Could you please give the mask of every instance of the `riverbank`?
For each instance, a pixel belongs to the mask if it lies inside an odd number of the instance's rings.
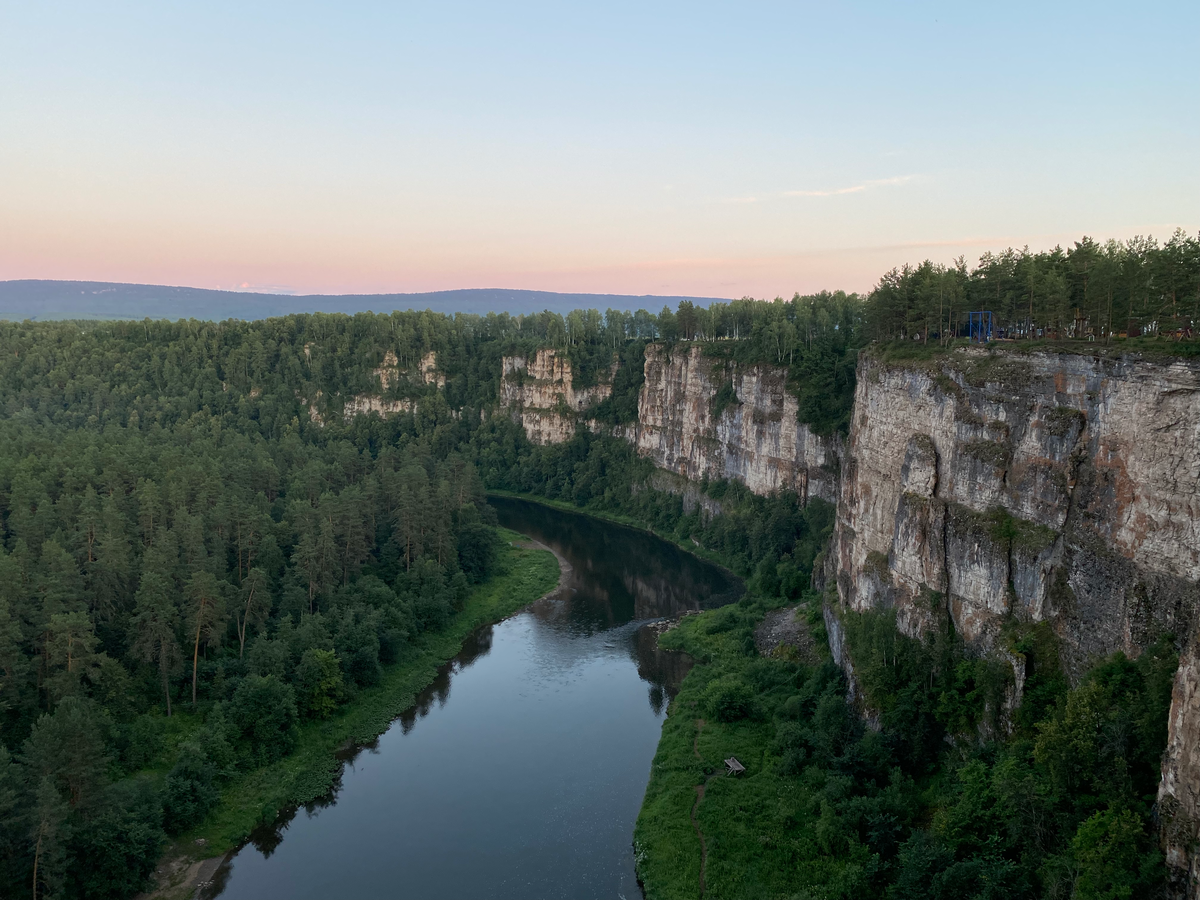
[[[499,528],[504,543],[501,552],[503,570],[473,591],[463,608],[441,632],[423,635],[403,658],[385,668],[380,684],[363,691],[332,719],[308,722],[301,726],[297,750],[281,761],[239,776],[225,787],[219,805],[203,824],[169,845],[156,875],[158,886],[151,896],[159,900],[190,897],[208,869],[196,863],[221,856],[240,845],[258,824],[273,821],[282,809],[307,803],[329,793],[341,768],[337,751],[353,744],[369,742],[387,730],[394,719],[411,706],[419,693],[433,681],[440,667],[457,655],[467,637],[479,627],[503,620],[562,585],[565,574],[552,553],[528,546],[525,536]]]
[[[634,833],[635,866],[647,900],[694,900],[698,897],[740,897],[799,895],[805,886],[835,882],[861,861],[849,857],[832,859],[817,852],[797,854],[795,839],[814,841],[812,824],[804,824],[817,793],[779,764],[783,749],[777,746],[779,720],[787,703],[796,706],[797,689],[811,680],[824,691],[836,681],[835,669],[822,665],[829,657],[818,593],[808,591],[802,603],[750,593],[738,603],[684,617],[659,636],[660,649],[686,652],[696,663],[668,708]],[[670,542],[689,553],[728,569],[732,567],[720,554],[651,529],[633,517],[524,494],[495,491],[493,496],[517,499],[626,526]],[[791,629],[769,648],[754,639],[764,620],[773,615],[788,620]],[[725,777],[724,760],[735,756],[747,769],[740,777]],[[782,615],[784,606],[796,606],[796,614]],[[812,872],[813,859],[823,872]]]
[[[805,789],[796,780],[780,776],[775,717],[813,669],[786,652],[764,657],[749,652],[755,627],[777,603],[753,600],[688,617],[660,637],[660,648],[686,652],[697,660],[668,711],[633,837],[638,873],[647,900],[694,900],[705,897],[791,896],[806,884],[794,838],[793,817],[804,816]],[[725,759],[734,757],[747,769],[740,777],[725,776]],[[810,606],[800,604],[805,631],[812,632]],[[815,593],[807,603],[820,605]]]

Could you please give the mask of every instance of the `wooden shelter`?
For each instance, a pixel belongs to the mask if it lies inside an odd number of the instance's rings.
[[[726,775],[741,775],[746,771],[745,767],[734,757],[729,758],[724,760],[726,771]]]

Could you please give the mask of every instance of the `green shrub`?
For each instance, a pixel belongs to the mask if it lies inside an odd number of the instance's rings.
[[[342,673],[337,655],[332,651],[310,648],[303,655],[295,674],[295,683],[298,709],[301,715],[313,718],[328,718],[336,709],[342,697],[344,687]]]
[[[228,706],[228,718],[252,764],[263,765],[281,758],[291,752],[298,738],[297,730],[298,712],[293,688],[272,676],[252,676],[241,682]]]
[[[182,749],[174,766],[165,779],[163,791],[163,817],[165,830],[171,834],[177,834],[197,824],[220,798],[217,786],[217,769],[202,747],[190,741]]]
[[[706,706],[709,715],[720,722],[732,722],[752,717],[757,709],[756,692],[743,680],[735,676],[725,676],[714,680],[710,685],[706,693]]]

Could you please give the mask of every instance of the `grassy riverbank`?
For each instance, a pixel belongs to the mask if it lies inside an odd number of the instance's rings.
[[[1006,735],[984,724],[996,709],[987,658],[969,658],[944,622],[941,635],[920,642],[897,633],[893,612],[842,613],[861,706],[848,704],[846,679],[828,657],[819,596],[809,592],[799,607],[814,640],[815,652],[757,653],[753,629],[778,601],[749,595],[737,604],[686,618],[660,639],[660,647],[688,652],[702,662],[691,670],[669,710],[635,831],[635,853],[647,900],[797,898],[920,900],[1159,897],[1165,873],[1152,814],[1176,657],[1169,641],[1158,642],[1133,662],[1120,653],[1100,660],[1074,689],[1059,677],[1055,658],[1039,659],[1026,683],[1026,702]],[[723,760],[734,755],[747,769],[741,777],[725,777]],[[1014,651],[1036,657],[1047,649],[1017,638]]]
[[[361,691],[352,703],[328,720],[310,721],[301,726],[297,750],[282,760],[236,777],[223,791],[219,805],[201,826],[182,836],[174,846],[174,853],[207,857],[222,854],[238,845],[257,824],[271,821],[281,809],[315,800],[331,789],[340,767],[334,753],[348,743],[369,741],[384,732],[395,717],[412,705],[418,693],[432,682],[439,667],[457,654],[467,636],[479,626],[500,621],[554,588],[559,576],[558,564],[551,552],[514,546],[511,542],[521,540],[522,535],[500,528],[505,544],[501,551],[502,571],[474,590],[462,609],[441,632],[423,634],[400,660],[386,667],[379,685]]]
[[[805,863],[804,845],[817,839],[818,819],[804,823],[813,799],[811,785],[781,773],[775,718],[813,673],[829,674],[816,659],[765,658],[746,651],[756,625],[773,604],[749,598],[736,605],[691,616],[660,638],[661,648],[686,651],[702,663],[693,668],[670,707],[635,830],[635,849],[639,874],[648,900],[694,900],[698,897],[792,897],[813,882],[811,867],[818,863],[833,873],[854,864],[854,859]],[[724,759],[734,755],[747,769],[737,779],[724,776]],[[812,594],[813,609],[820,601]]]

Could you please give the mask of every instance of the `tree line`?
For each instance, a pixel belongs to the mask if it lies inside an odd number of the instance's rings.
[[[969,335],[969,312],[991,311],[997,336],[1018,339],[1078,339],[1100,341],[1142,336],[1165,336],[1193,340],[1200,317],[1200,239],[1177,230],[1165,244],[1146,237],[1100,243],[1086,236],[1069,247],[1042,252],[1009,249],[1000,253],[985,253],[974,268],[960,257],[951,267],[926,261],[892,270],[883,277],[867,299],[864,314],[866,332],[873,340],[946,340]]]

